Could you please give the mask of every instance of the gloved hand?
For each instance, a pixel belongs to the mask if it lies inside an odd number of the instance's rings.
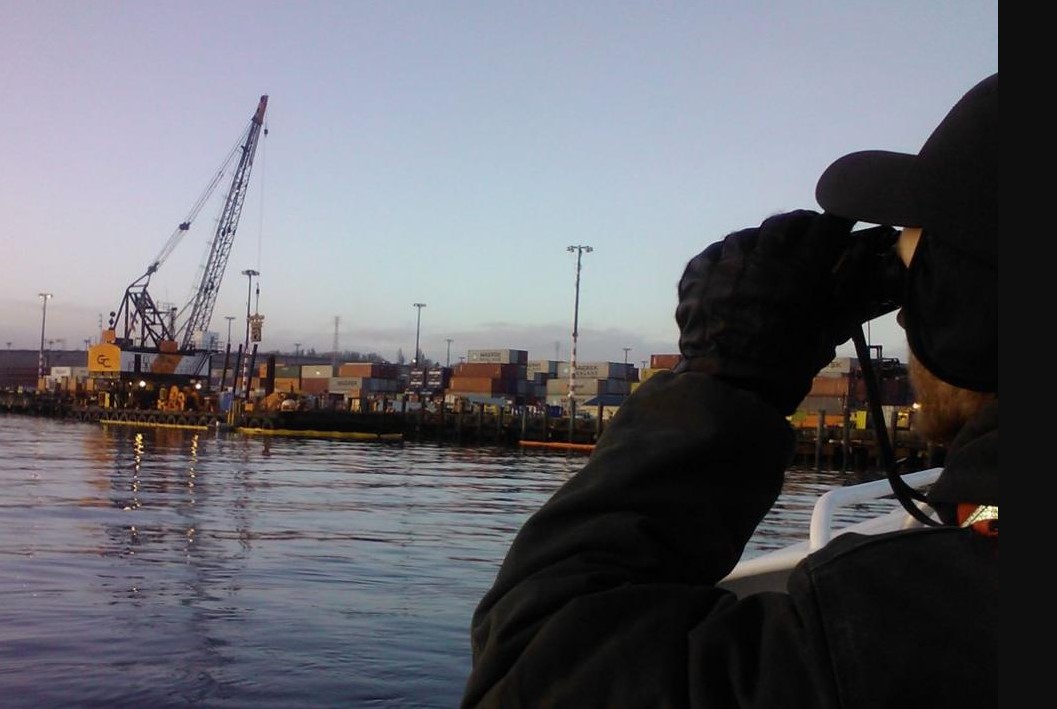
[[[850,242],[851,220],[801,209],[767,218],[759,227],[734,232],[710,246],[688,263],[678,287],[679,301],[675,316],[680,329],[679,346],[683,359],[674,371],[700,371],[716,376],[740,388],[755,392],[785,415],[792,414],[810,390],[813,377],[835,357],[835,347],[848,339],[858,322],[834,298],[833,269]]]

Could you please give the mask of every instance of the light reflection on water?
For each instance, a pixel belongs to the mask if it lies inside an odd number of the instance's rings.
[[[0,691],[4,707],[96,706],[325,707],[456,707],[470,666],[468,622],[518,527],[586,460],[583,456],[501,448],[217,436],[179,430],[114,428],[45,419],[0,416],[0,486]],[[747,556],[801,539],[815,496],[845,480],[841,474],[791,470],[781,500],[759,529]]]

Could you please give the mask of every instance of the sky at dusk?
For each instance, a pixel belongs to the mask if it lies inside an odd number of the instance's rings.
[[[578,361],[639,361],[677,350],[676,285],[687,261],[711,242],[783,210],[815,208],[815,181],[831,160],[857,149],[916,151],[954,102],[972,85],[998,68],[998,1],[700,0],[693,2],[416,1],[230,0],[159,2],[0,0],[0,249],[5,267],[0,286],[0,347],[37,350],[41,336],[41,292],[49,292],[45,335],[56,347],[83,349],[132,282],[144,274],[244,132],[262,94],[270,99],[244,207],[210,326],[225,341],[231,315],[234,340],[243,340],[249,281],[242,270],[258,270],[264,351],[338,350],[413,356],[418,301],[423,355],[441,363],[480,348],[526,349],[531,359],[569,359],[574,310],[576,256],[566,247],[589,244],[580,275]],[[150,282],[153,298],[180,306],[189,300],[227,190],[227,178]],[[870,341],[905,360],[905,339],[890,315],[869,324]]]

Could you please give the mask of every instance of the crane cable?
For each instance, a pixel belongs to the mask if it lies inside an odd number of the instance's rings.
[[[241,137],[221,164],[211,180],[193,205],[186,218],[178,225],[148,269],[148,274],[155,272],[169,256],[176,247],[212,194],[227,171],[241,145],[242,139]]]

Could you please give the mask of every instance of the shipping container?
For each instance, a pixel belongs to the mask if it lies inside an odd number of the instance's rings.
[[[274,381],[274,390],[280,392],[297,392],[299,389],[300,379],[296,377],[277,377]]]
[[[672,369],[680,362],[682,358],[681,354],[652,354],[650,358],[650,368],[655,369]]]
[[[576,377],[588,379],[608,379],[612,378],[627,379],[633,369],[633,365],[614,362],[584,362],[576,364]],[[569,378],[571,367],[570,363],[562,363],[558,370],[558,378]]]
[[[302,379],[322,379],[329,380],[334,374],[332,365],[310,364],[308,365],[303,365],[300,370],[300,375]]]
[[[328,386],[328,391],[332,393],[345,393],[355,389],[359,391],[362,387],[363,377],[331,377]]]
[[[817,411],[812,413],[804,413],[790,418],[791,422],[796,428],[812,430],[817,429],[820,422],[820,415]],[[831,414],[827,411],[825,414],[825,419],[824,426],[830,428],[838,427],[843,428],[844,424],[844,419],[843,414]],[[851,426],[851,421],[848,425]]]
[[[506,364],[527,364],[528,360],[528,350],[501,349],[473,349],[468,351],[468,362],[477,362]]]
[[[398,366],[393,363],[367,362],[341,363],[338,368],[338,376],[343,377],[358,377],[385,378],[396,379],[398,376]]]
[[[566,395],[552,394],[548,393],[546,397],[546,404],[549,408],[554,407],[562,413],[567,409],[570,398]],[[577,411],[582,414],[592,407],[586,405],[587,401],[598,396],[595,394],[577,394],[573,399],[576,403]]]
[[[857,358],[845,357],[837,357],[829,363],[819,372],[818,376],[827,377],[836,377],[847,376],[853,373],[858,373],[861,369]]]
[[[593,395],[609,393],[609,382],[620,380],[598,379],[580,379],[578,378],[575,383],[575,390],[577,395]],[[552,395],[568,394],[569,390],[569,380],[563,378],[551,379],[546,384],[546,389],[548,397]]]
[[[852,380],[841,376],[824,376],[820,374],[813,379],[812,386],[808,395],[815,396],[840,397],[847,397],[850,392],[850,387]]]
[[[527,366],[518,364],[506,364],[483,362],[468,362],[455,365],[452,369],[453,376],[468,377],[481,377],[511,379],[527,379]]]
[[[476,377],[464,377],[453,375],[450,381],[449,392],[457,393],[516,394],[516,381],[498,378]]]
[[[366,377],[335,377],[330,379],[329,388],[330,393],[343,393],[348,394],[352,392],[365,393],[371,393],[396,392],[398,383],[393,379]]]
[[[307,394],[320,394],[325,393],[328,389],[330,381],[330,377],[302,377],[301,384],[301,391]]]
[[[527,362],[526,378],[533,379],[536,374],[556,375],[561,362],[554,360],[535,360]]]
[[[847,403],[842,397],[818,396],[808,395],[801,403],[798,407],[799,410],[807,412],[817,412],[823,410],[829,413],[838,413],[843,411]]]
[[[452,369],[448,368],[434,368],[426,371],[426,385],[433,389],[443,389],[448,387],[452,373]]]

